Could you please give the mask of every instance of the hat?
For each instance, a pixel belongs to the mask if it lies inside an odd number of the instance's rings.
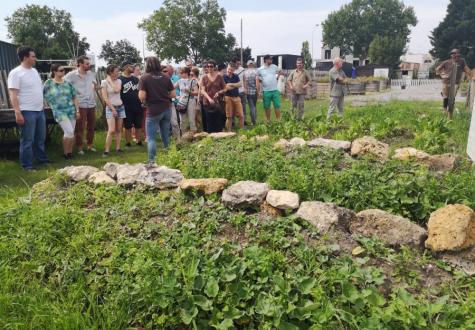
[[[121,68],[123,68],[127,66],[128,65],[132,65],[134,64],[130,61],[126,60],[127,61],[123,61],[121,65]]]
[[[255,64],[253,60],[252,59],[247,61],[247,66],[252,65],[254,65]]]
[[[457,49],[452,49],[450,53],[450,55],[455,54],[460,54],[460,51]]]
[[[272,59],[272,56],[268,54],[264,56],[264,60],[271,59]]]

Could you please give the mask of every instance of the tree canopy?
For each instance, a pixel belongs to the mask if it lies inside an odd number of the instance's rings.
[[[444,19],[432,32],[430,38],[433,48],[430,53],[435,57],[441,59],[449,58],[449,52],[454,48],[460,49],[461,53],[465,58],[468,64],[472,69],[475,65],[475,2],[472,0],[451,0],[448,6],[446,15]]]
[[[129,61],[133,63],[141,63],[142,59],[140,55],[140,51],[127,39],[123,39],[116,42],[115,43],[109,40],[107,40],[101,47],[101,53],[99,54],[99,58],[104,59],[108,64],[112,64],[119,65],[124,61]]]
[[[387,36],[382,37],[378,35],[373,39],[370,45],[369,50],[369,56],[371,63],[388,65],[391,69],[395,69],[399,66],[400,62],[400,57],[405,53],[407,40],[401,36],[395,36],[391,37]]]
[[[75,31],[72,23],[71,14],[65,11],[46,6],[32,5],[27,5],[18,9],[10,16],[5,18],[7,25],[8,37],[12,39],[14,44],[21,45],[27,45],[35,49],[36,56],[41,59],[70,59],[86,53],[90,46],[87,42],[85,38],[81,38],[79,34]]]
[[[309,46],[309,42],[308,41],[304,41],[302,44],[301,55],[304,61],[304,65],[305,69],[311,69],[313,64],[313,61],[312,56],[310,52]]]
[[[347,55],[351,54],[363,60],[368,56],[370,45],[376,36],[385,37],[392,37],[397,36],[404,39],[407,43],[410,32],[410,27],[417,25],[417,19],[413,7],[406,7],[403,2],[398,0],[355,0],[344,5],[338,10],[329,14],[326,20],[322,23],[323,29],[323,43],[330,48],[336,47],[340,47],[343,55]]]
[[[178,62],[190,58],[196,63],[200,63],[205,59],[211,58],[219,62],[227,61],[236,43],[235,37],[231,34],[226,34],[224,30],[224,23],[226,19],[226,12],[224,8],[220,7],[217,0],[165,0],[162,6],[149,17],[140,22],[138,27],[146,31],[148,48],[152,50],[162,59],[174,60]]]
[[[247,61],[252,59],[251,51],[252,53],[252,51],[250,47],[245,47],[247,48],[243,48],[243,61],[242,65],[244,65],[248,62]],[[234,48],[230,56],[229,60],[236,58],[240,60],[240,56],[241,48],[237,47],[235,48]]]

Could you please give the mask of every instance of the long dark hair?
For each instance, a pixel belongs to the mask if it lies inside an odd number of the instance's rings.
[[[158,75],[162,74],[161,73],[161,66],[159,58],[155,56],[149,56],[151,57],[147,57],[145,67],[145,72],[148,73]]]
[[[60,64],[52,64],[50,70],[51,68],[51,78],[54,78],[55,76],[55,72],[57,72],[61,66]]]

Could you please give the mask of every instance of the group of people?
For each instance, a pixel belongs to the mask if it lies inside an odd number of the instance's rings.
[[[65,74],[65,68],[57,64],[52,64],[50,78],[43,84],[35,67],[36,57],[33,48],[20,46],[17,53],[21,64],[9,73],[8,86],[17,124],[21,127],[20,144],[20,163],[25,170],[32,170],[34,158],[40,163],[49,163],[44,146],[46,135],[46,121],[43,108],[51,107],[54,118],[63,131],[64,158],[72,159],[74,145],[79,155],[94,151],[94,132],[96,117],[96,91],[100,93],[108,126],[103,155],[107,158],[115,139],[115,152],[121,153],[122,132],[125,128],[125,147],[131,147],[134,135],[137,146],[145,145],[142,136],[146,136],[149,162],[153,163],[156,155],[156,135],[160,134],[163,146],[168,148],[172,134],[178,140],[187,132],[193,133],[201,130],[211,133],[250,125],[246,121],[246,111],[248,107],[252,126],[257,123],[256,103],[261,92],[267,122],[271,119],[272,105],[278,120],[281,114],[281,103],[278,80],[283,73],[273,62],[271,55],[265,55],[263,65],[257,69],[253,60],[249,60],[245,70],[238,59],[234,59],[223,70],[212,60],[205,61],[201,70],[188,60],[177,76],[172,65],[162,65],[157,57],[147,57],[143,75],[139,65],[126,61],[119,66],[110,64],[106,69],[106,77],[99,85],[96,81],[96,76],[90,69],[90,58],[81,55],[77,60],[77,69]],[[288,86],[292,93],[292,107],[298,119],[302,119],[304,112],[304,99],[312,79],[303,66],[303,60],[298,58],[295,69],[288,78]],[[341,67],[341,61],[336,61],[334,70],[330,72],[332,79],[332,104],[330,109],[337,107],[342,115],[343,86],[347,82]],[[84,133],[86,129],[86,141],[84,145]]]

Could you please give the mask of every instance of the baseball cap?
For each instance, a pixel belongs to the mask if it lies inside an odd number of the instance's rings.
[[[247,63],[248,67],[250,65],[254,65],[255,64],[253,60],[248,60]]]
[[[270,55],[268,54],[264,56],[264,60],[270,59],[274,58]]]
[[[450,53],[451,54],[458,54],[461,52],[457,49],[452,49]]]
[[[121,65],[121,68],[123,68],[128,65],[132,65],[134,64],[130,61],[126,60],[127,61],[123,61]]]

